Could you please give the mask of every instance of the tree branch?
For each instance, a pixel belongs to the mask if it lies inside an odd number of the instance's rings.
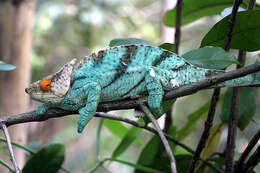
[[[258,131],[250,141],[246,148],[241,155],[239,159],[236,163],[235,165],[235,169],[234,171],[235,173],[239,173],[243,168],[243,166],[244,162],[250,153],[251,151],[257,143],[259,141],[260,137],[260,128]]]
[[[206,144],[206,142],[210,133],[210,130],[212,126],[214,118],[216,105],[219,97],[220,91],[220,89],[215,89],[213,94],[209,111],[207,118],[204,125],[204,130],[201,137],[195,152],[192,159],[190,163],[189,172],[191,173],[195,172],[195,168],[198,161],[200,157],[200,155],[202,151]]]
[[[15,169],[16,173],[20,173],[20,171],[17,164],[14,154],[12,147],[11,141],[10,138],[8,131],[8,130],[5,124],[1,123],[0,124],[0,125],[4,133],[7,143],[9,152],[11,157],[10,159],[13,164],[13,165]]]
[[[177,55],[179,52],[179,47],[181,35],[181,26],[182,12],[183,0],[177,0],[176,11],[176,20],[175,29],[174,44],[174,50]]]
[[[172,153],[171,149],[167,140],[165,136],[158,123],[152,114],[146,106],[142,105],[140,105],[142,110],[148,117],[151,121],[160,137],[165,149],[167,154],[168,154],[171,164],[171,173],[177,173],[176,166],[176,161]]]
[[[153,128],[145,125],[145,124],[131,120],[130,119],[115,115],[105,113],[101,112],[98,112],[94,115],[97,117],[106,118],[108,119],[121,121],[135,126],[146,130],[153,133],[154,134],[159,135],[157,131]],[[164,132],[164,136],[170,141],[182,148],[186,150],[192,154],[196,153],[190,148],[184,144],[175,139],[171,136],[165,133]],[[221,170],[220,170],[209,162],[201,158],[198,159],[206,165],[210,167],[218,173],[221,173]]]
[[[260,146],[258,146],[256,150],[251,156],[248,160],[244,167],[243,171],[241,172],[247,173],[251,172],[254,168],[260,161]]]
[[[225,159],[226,157],[226,168],[225,173],[229,173],[234,171],[234,159],[235,143],[237,126],[239,110],[240,96],[240,88],[233,88],[232,95],[232,99],[231,103],[229,119],[228,124],[228,130],[227,145],[225,150],[226,154]],[[243,0],[235,0],[234,2],[232,11],[231,16],[229,22],[229,28],[226,39],[225,49],[227,50],[230,48],[230,44],[233,30],[238,9]],[[245,52],[243,51],[239,51],[238,60],[242,64],[237,66],[237,68],[241,68],[245,63]],[[251,1],[251,3],[249,3],[248,8],[249,9],[255,7],[253,6]]]

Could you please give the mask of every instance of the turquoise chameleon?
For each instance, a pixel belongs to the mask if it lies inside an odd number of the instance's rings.
[[[150,108],[155,114],[163,114],[162,105],[162,100],[165,91],[173,90],[179,87],[203,80],[210,76],[225,72],[220,70],[208,69],[195,66],[173,53],[163,49],[146,44],[130,44],[116,46],[101,50],[86,57],[80,60],[74,59],[61,67],[59,71],[31,84],[25,91],[34,99],[43,102],[36,110],[37,115],[42,115],[50,108],[59,108],[73,111],[78,110],[80,116],[78,120],[78,132],[81,133],[86,125],[95,114],[99,102],[103,102],[123,99],[128,98],[136,98],[148,95],[148,104]],[[215,86],[215,87],[226,86],[240,86],[260,83],[255,74],[251,74],[246,76],[228,81]]]

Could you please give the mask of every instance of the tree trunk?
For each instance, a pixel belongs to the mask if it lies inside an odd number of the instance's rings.
[[[30,63],[31,49],[32,31],[34,11],[35,1],[33,0],[14,0],[10,1],[2,0],[0,2],[0,60],[1,60],[7,63],[15,65],[16,69],[13,71],[6,72],[0,71],[0,116],[4,116],[14,114],[25,112],[28,108],[28,97],[24,91],[25,87],[29,85],[30,79]],[[25,144],[26,142],[27,131],[25,125],[18,125],[20,126],[15,126],[9,129],[11,140],[20,144]],[[17,160],[19,166],[21,169],[25,161],[25,156],[23,151],[14,148],[15,152],[15,156]],[[0,165],[1,172],[8,171]],[[10,158],[5,158],[4,160],[10,163]],[[4,157],[0,154],[0,158],[3,159]]]

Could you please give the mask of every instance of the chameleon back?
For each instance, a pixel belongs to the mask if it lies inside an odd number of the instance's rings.
[[[147,45],[125,45],[108,48],[92,54],[84,60],[78,69],[74,72],[73,79],[75,81],[84,80],[88,80],[97,82],[101,85],[102,93],[101,95],[102,101],[108,101],[126,98],[129,97],[138,97],[147,94],[145,84],[145,78],[152,70],[161,82],[165,90],[169,90],[199,80],[203,77],[205,78],[205,74],[212,70],[195,67],[173,53],[160,48]]]

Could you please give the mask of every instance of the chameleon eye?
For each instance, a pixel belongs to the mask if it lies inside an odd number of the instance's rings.
[[[41,81],[40,82],[40,89],[43,91],[49,91],[51,88],[51,84],[50,86],[51,82],[52,81],[47,80],[43,80]]]

